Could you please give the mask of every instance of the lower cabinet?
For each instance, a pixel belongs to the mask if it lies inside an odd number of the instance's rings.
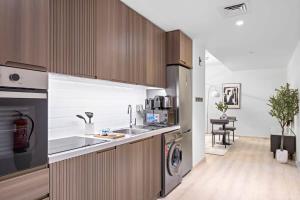
[[[0,182],[0,199],[3,200],[29,200],[42,199],[49,195],[49,169],[47,168],[45,169],[39,170],[34,172],[23,175],[13,178],[5,180]]]
[[[117,200],[142,200],[150,200],[155,199],[159,194],[161,190],[161,136],[156,136],[143,140],[123,145],[117,147],[116,151],[117,159],[116,158],[117,168],[117,173],[116,171],[117,181],[116,190],[117,194],[116,196]]]
[[[161,135],[131,143],[122,145],[113,149],[92,153],[81,156],[50,164],[50,200],[151,200],[156,199],[161,190]]]
[[[115,149],[111,149],[109,150],[92,153],[62,161],[56,163],[50,164],[50,200],[115,200],[115,185],[116,181],[115,170],[116,165],[115,160]]]

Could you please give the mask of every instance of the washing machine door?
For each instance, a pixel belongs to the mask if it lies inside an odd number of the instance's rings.
[[[168,158],[167,165],[168,173],[172,176],[178,175],[179,173],[180,166],[182,162],[182,149],[181,144],[174,142],[171,147],[168,154]]]

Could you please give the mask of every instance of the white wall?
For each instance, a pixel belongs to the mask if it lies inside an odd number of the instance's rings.
[[[106,81],[86,79],[54,74],[50,74],[49,81],[49,139],[78,135],[82,134],[84,124],[83,120],[77,118],[76,115],[80,114],[85,116],[84,112],[89,111],[94,112],[94,119],[96,130],[99,130],[105,128],[120,128],[129,126],[129,117],[127,113],[127,107],[130,103],[133,107],[133,120],[135,116],[135,105],[139,104],[143,104],[146,97],[146,87],[116,83]],[[139,119],[138,123],[142,123],[141,119]]]
[[[300,89],[300,40],[295,50],[288,66],[287,73],[287,77],[288,81],[291,85],[293,88],[297,88]],[[300,162],[300,119],[299,115],[295,118],[295,122],[294,129],[297,136],[296,138],[297,140],[297,145],[296,143],[297,151],[297,160],[299,164]]]
[[[205,102],[195,102],[195,97],[200,97],[205,98],[205,50],[198,40],[193,41],[193,72],[192,70],[193,76],[193,164],[194,166],[200,162],[203,159],[205,155],[204,151],[205,147],[205,133],[204,135],[205,129]],[[202,60],[201,66],[199,66],[199,55]]]
[[[227,67],[220,63],[219,64],[207,65],[206,70],[206,93],[208,92],[208,88],[212,85],[217,87],[222,97],[222,83],[241,83],[241,109],[233,110],[228,110],[227,113],[230,116],[236,116],[238,120],[236,124],[237,128],[237,134],[244,136],[265,137],[269,137],[270,133],[274,133],[280,131],[280,128],[276,120],[269,115],[269,108],[267,105],[269,97],[274,93],[274,89],[285,83],[286,83],[286,69],[282,68],[265,69],[234,71],[229,70]],[[214,118],[219,118],[221,114],[215,107],[215,102],[222,101],[221,97],[216,99],[210,97],[209,108],[209,119]],[[210,123],[209,125],[209,131],[210,129]]]

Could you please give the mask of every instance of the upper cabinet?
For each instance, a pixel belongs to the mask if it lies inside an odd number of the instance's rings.
[[[147,21],[146,26],[146,45],[145,47],[147,56],[145,57],[146,61],[146,85],[165,87],[166,83],[166,64],[165,51],[166,45],[165,34],[167,34],[151,22]]]
[[[96,49],[97,55],[96,59],[97,71],[97,77],[101,79],[111,80],[115,81],[124,82],[129,82],[129,68],[128,61],[129,63],[128,40],[128,7],[126,6],[118,0],[96,0],[96,43]]]
[[[16,0],[0,0],[1,7],[0,12],[1,17],[0,21],[1,27],[0,35],[1,39],[0,55],[0,63],[6,65],[32,68],[39,67],[47,67],[49,63],[49,0],[28,0],[24,1]]]
[[[177,31],[172,31],[167,33],[167,65],[172,65],[177,64],[182,65],[189,68],[192,68],[192,39],[190,38],[185,34],[179,30],[175,30]]]
[[[96,78],[96,64],[95,60],[96,56],[95,45],[95,12],[96,0],[78,0],[74,1],[66,0],[51,0],[50,3],[50,66],[49,71],[52,72],[92,78]]]
[[[146,26],[147,20],[143,17],[133,10],[129,8],[129,19],[128,23],[129,27],[128,43],[129,63],[129,74],[130,82],[138,84],[140,83],[145,84],[146,82],[146,59],[147,55],[146,48],[147,43],[146,38]]]
[[[160,87],[165,87],[166,76],[166,57],[165,52],[166,38],[166,33],[161,29],[139,14],[127,6],[119,0],[26,0],[0,0],[0,64],[21,67],[43,67],[50,72],[90,78],[95,78],[127,83]]]

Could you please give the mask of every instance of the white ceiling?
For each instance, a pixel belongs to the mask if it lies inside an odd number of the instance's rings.
[[[167,31],[177,29],[181,29],[193,38],[201,40],[209,52],[210,52],[227,66],[233,70],[238,70],[263,68],[286,67],[300,37],[300,0],[201,0],[122,0],[129,6],[143,15],[162,28]],[[249,1],[250,9],[246,15],[231,18],[227,18],[221,15],[219,9],[225,6],[241,2]],[[244,20],[244,26],[238,27],[234,23],[240,19]]]

